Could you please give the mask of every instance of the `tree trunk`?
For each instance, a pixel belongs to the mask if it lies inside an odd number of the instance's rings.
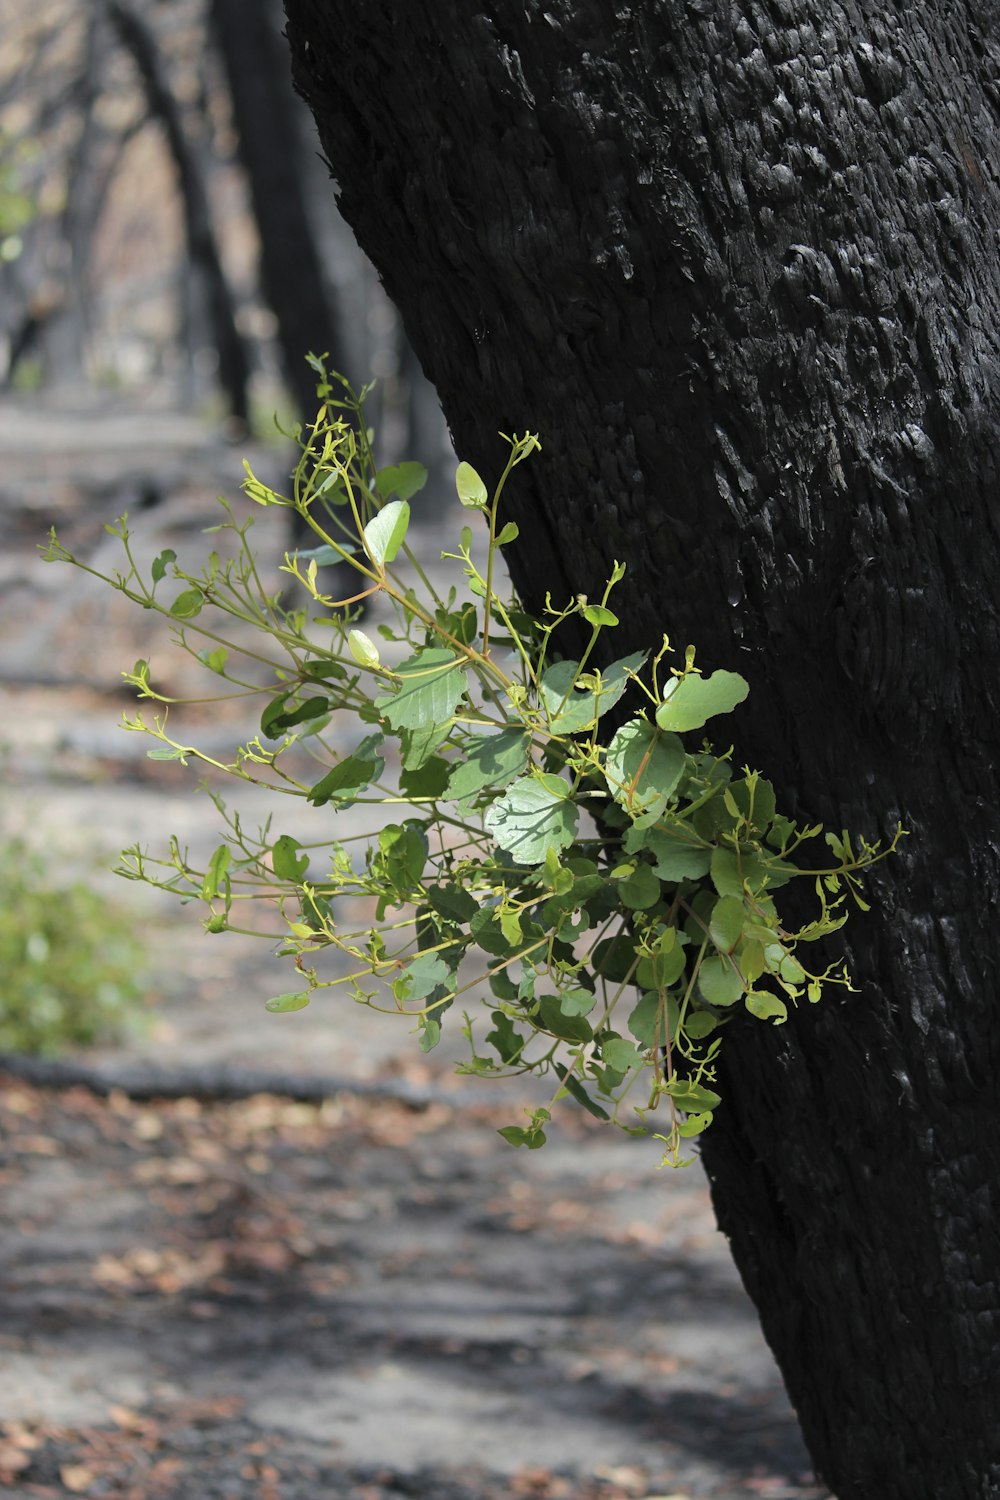
[[[589,0],[409,1],[285,0],[296,82],[313,109],[341,190],[340,207],[378,268],[442,402],[460,453],[487,471],[500,455],[496,430],[539,430],[545,452],[518,473],[507,510],[523,531],[511,570],[528,600],[599,590],[616,556],[630,565],[615,652],[672,638],[697,643],[704,666],[739,668],[753,689],[737,720],[737,758],[765,770],[796,814],[879,837],[902,819],[911,836],[875,879],[877,906],[852,922],[850,961],[859,992],[800,1012],[780,1031],[749,1021],[729,1028],[724,1103],[703,1144],[718,1215],[782,1369],[818,1471],[843,1500],[980,1500],[1000,1496],[1000,1297],[998,1061],[998,726],[997,511],[1000,302],[999,19],[987,0],[915,0],[909,7],[866,0],[673,0],[611,7]]]
[[[107,0],[107,13],[124,47],[131,54],[145,91],[149,112],[162,126],[177,174],[182,204],[188,256],[192,270],[202,276],[207,294],[209,327],[218,358],[218,380],[237,422],[246,423],[249,413],[248,398],[249,366],[245,347],[236,324],[230,288],[223,267],[213,227],[208,192],[193,149],[186,135],[178,102],[170,88],[154,32],[140,15],[118,0]]]
[[[327,354],[332,368],[351,375],[328,295],[308,210],[301,166],[302,145],[295,114],[301,108],[287,78],[286,51],[281,34],[282,12],[272,0],[211,0],[211,20],[225,69],[239,143],[239,157],[246,171],[253,210],[260,237],[260,278],[263,295],[276,317],[285,380],[299,421],[311,421],[317,406],[315,374],[307,363],[307,354]]]

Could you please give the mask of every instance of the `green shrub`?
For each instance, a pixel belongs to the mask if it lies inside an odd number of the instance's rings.
[[[129,915],[81,882],[62,884],[52,882],[40,861],[19,840],[0,845],[0,1051],[54,1055],[67,1048],[119,1037],[135,1018],[144,995],[137,978],[142,949],[131,931]]]

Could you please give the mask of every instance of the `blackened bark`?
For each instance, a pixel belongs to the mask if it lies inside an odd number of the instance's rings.
[[[748,1021],[727,1035],[726,1101],[704,1143],[718,1215],[782,1368],[818,1470],[843,1500],[980,1500],[1000,1496],[1000,1177],[997,769],[1000,667],[996,499],[1000,423],[1000,159],[1000,10],[987,0],[718,0],[601,5],[595,0],[407,0],[285,0],[296,82],[314,110],[347,218],[382,275],[464,454],[482,468],[498,457],[496,429],[540,430],[545,453],[519,474],[508,505],[525,538],[512,563],[527,598],[599,589],[615,556],[630,563],[626,646],[695,640],[705,664],[740,668],[753,686],[738,722],[738,755],[771,775],[796,812],[878,836],[902,819],[912,832],[903,852],[880,870],[876,911],[854,921],[850,957],[860,993],[798,1014],[779,1032]]]
[[[144,89],[150,115],[161,123],[176,172],[182,201],[187,251],[192,268],[204,278],[212,340],[219,359],[218,379],[233,414],[241,423],[247,421],[249,368],[245,347],[236,325],[230,289],[221,260],[212,223],[208,194],[193,148],[187,138],[176,98],[171,91],[153,31],[142,17],[119,0],[108,0],[107,13],[122,43],[133,58]]]

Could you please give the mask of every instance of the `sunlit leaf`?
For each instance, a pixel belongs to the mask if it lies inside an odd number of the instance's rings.
[[[395,670],[401,682],[394,693],[379,698],[376,703],[393,730],[424,728],[447,723],[467,689],[467,672],[462,660],[446,648],[430,647],[419,651]]]
[[[718,669],[707,678],[692,674],[674,680],[675,684],[656,712],[656,722],[663,729],[679,733],[701,728],[711,717],[730,712],[749,695],[749,685],[741,675]]]
[[[462,760],[454,767],[448,785],[448,796],[456,800],[466,800],[487,787],[503,787],[524,771],[528,761],[529,734],[518,728],[508,728],[494,734],[472,737],[465,741]]]
[[[633,719],[617,731],[608,749],[605,761],[605,775],[613,798],[633,818],[660,813],[664,810],[684,771],[685,753],[681,743],[673,734],[665,734],[644,719]]]
[[[484,824],[500,847],[508,851],[516,863],[530,865],[543,863],[548,849],[558,850],[571,844],[576,834],[578,812],[576,805],[535,776],[525,776],[514,782],[488,810],[484,818]]]
[[[405,539],[409,523],[410,509],[407,501],[395,500],[385,505],[365,526],[363,534],[365,547],[369,556],[379,569],[394,560]]]
[[[468,508],[486,509],[488,502],[488,492],[484,482],[473,466],[462,460],[458,466],[456,474],[456,486],[458,497],[462,505]]]

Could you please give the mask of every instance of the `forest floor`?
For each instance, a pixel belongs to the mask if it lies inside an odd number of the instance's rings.
[[[0,1485],[11,1500],[78,1494],[112,1500],[532,1500],[821,1500],[778,1374],[714,1222],[700,1169],[657,1172],[657,1150],[566,1113],[540,1153],[515,1152],[496,1134],[525,1104],[512,1085],[496,1091],[455,1080],[447,1055],[420,1056],[410,1035],[360,1008],[268,1016],[261,1001],[286,982],[276,960],[247,941],[205,937],[194,912],[179,913],[122,888],[149,950],[150,1024],[127,1043],[73,1058],[99,1086],[41,1086],[23,1077],[0,1077],[5,1234],[0,1252]],[[189,420],[156,410],[108,419],[87,404],[53,415],[8,402],[0,410],[0,709],[7,745],[2,834],[25,836],[62,870],[84,869],[137,839],[217,842],[183,772],[146,761],[141,737],[120,733],[119,670],[156,650],[152,624],[66,568],[43,568],[34,550],[52,520],[92,560],[108,559],[103,523],[133,507],[142,549],[196,542],[218,490],[236,494],[241,458]],[[213,1097],[212,1082],[252,1071],[270,1086],[233,1099]],[[159,1097],[128,1082],[155,1067],[181,1097]],[[440,520],[418,529],[428,559],[440,550]],[[292,1097],[304,1078],[327,1096],[310,1102]],[[201,730],[224,735],[228,724],[213,718]]]

